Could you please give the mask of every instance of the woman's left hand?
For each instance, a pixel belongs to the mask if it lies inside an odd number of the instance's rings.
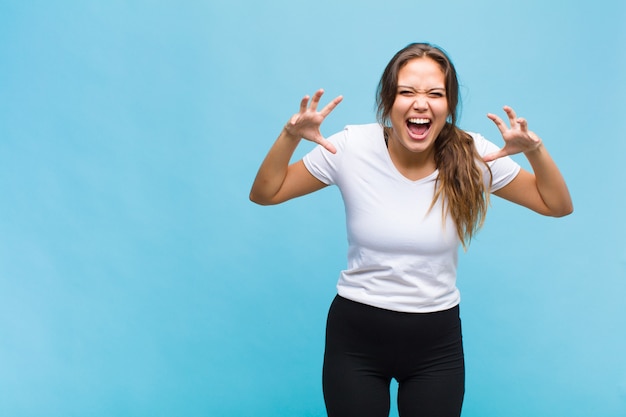
[[[498,151],[484,156],[483,159],[486,163],[502,157],[519,153],[533,151],[541,146],[542,140],[533,132],[528,129],[527,121],[523,118],[517,117],[515,112],[510,106],[504,106],[504,110],[509,118],[510,127],[497,115],[489,113],[487,117],[492,120],[500,131],[506,145]]]

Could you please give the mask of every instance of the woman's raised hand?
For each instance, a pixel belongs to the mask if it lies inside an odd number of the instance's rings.
[[[498,151],[484,156],[483,159],[486,163],[502,157],[519,153],[533,151],[541,146],[542,140],[533,132],[528,129],[527,121],[523,118],[518,118],[514,110],[508,106],[504,106],[504,110],[508,117],[510,125],[509,127],[501,118],[494,114],[488,114],[487,117],[495,123],[501,134],[506,145]]]
[[[307,95],[301,100],[299,112],[293,115],[285,127],[286,132],[291,135],[298,138],[302,138],[319,144],[332,153],[336,153],[336,149],[333,144],[326,140],[320,132],[320,126],[324,120],[342,100],[342,96],[337,97],[319,111],[317,110],[319,103],[324,92],[321,88],[311,98]]]

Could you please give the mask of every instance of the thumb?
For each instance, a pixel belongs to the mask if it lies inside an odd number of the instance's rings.
[[[332,143],[325,139],[323,139],[318,143],[331,153],[334,154],[337,152],[335,147]]]
[[[491,153],[486,155],[482,158],[484,162],[489,162],[493,161],[497,159],[509,155],[502,149],[499,150],[499,151]]]

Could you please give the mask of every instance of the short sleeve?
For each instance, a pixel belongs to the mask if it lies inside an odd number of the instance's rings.
[[[507,156],[495,160],[487,163],[491,170],[492,180],[490,191],[494,192],[502,188],[511,182],[518,174],[521,168],[514,160]],[[473,137],[476,148],[480,156],[484,156],[490,153],[496,152],[500,149],[498,146],[484,138],[482,135],[471,132],[467,132]],[[485,180],[488,185],[489,177],[488,171],[485,170]]]
[[[337,153],[333,154],[320,145],[317,146],[303,157],[303,163],[310,173],[319,180],[328,185],[332,185],[336,184],[342,157],[344,153],[347,137],[347,129],[346,129],[327,138],[336,147]]]

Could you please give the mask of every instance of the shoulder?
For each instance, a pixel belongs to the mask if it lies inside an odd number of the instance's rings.
[[[338,154],[342,153],[347,150],[354,148],[359,149],[369,148],[369,145],[373,146],[383,138],[383,128],[377,123],[372,123],[370,124],[347,125],[340,131],[328,137],[328,141],[334,144],[338,151]]]
[[[382,134],[382,126],[377,123],[371,123],[367,124],[346,125],[345,130],[355,133],[368,134],[376,135],[374,134]]]
[[[491,180],[491,191],[494,192],[508,184],[516,177],[520,170],[520,166],[511,157],[506,156],[487,163],[489,170],[489,175],[484,177],[486,181],[490,178]],[[479,155],[482,157],[490,153],[496,152],[500,147],[488,140],[479,133],[465,131],[474,139],[475,147]]]
[[[369,123],[371,124],[348,125],[343,129],[342,135],[345,141],[350,144],[354,144],[358,143],[360,147],[370,143],[377,143],[383,136],[383,129],[381,125],[377,123]]]
[[[479,155],[483,156],[498,149],[498,147],[492,142],[486,139],[485,137],[478,133],[469,131],[464,131],[471,136],[474,142],[475,147]]]
[[[369,124],[364,124],[346,125],[342,131],[337,133],[333,136],[339,135],[343,136],[347,138],[369,138],[380,137],[383,133],[382,125],[381,127],[378,123],[371,123]]]
[[[382,137],[383,133],[382,127],[377,123],[357,125],[348,125],[342,130],[328,137],[328,141],[334,144],[337,151],[334,155],[319,145],[306,154],[302,159],[305,167],[313,176],[325,184],[334,184],[340,181],[343,176],[350,173],[351,169],[344,169],[346,165],[354,169],[362,165],[363,161],[371,162],[381,152],[377,152],[376,145],[383,141]]]

